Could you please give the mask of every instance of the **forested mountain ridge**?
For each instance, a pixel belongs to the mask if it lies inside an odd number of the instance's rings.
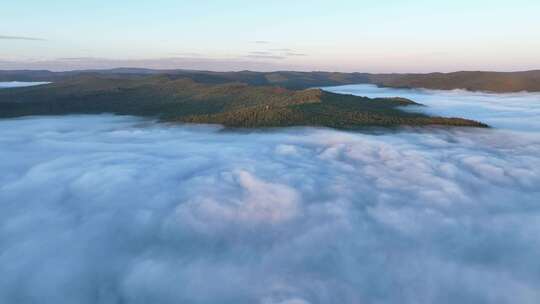
[[[383,87],[406,88],[421,88],[446,90],[457,89],[464,89],[474,91],[500,92],[540,91],[540,70],[517,72],[494,72],[468,71],[449,73],[410,74],[379,74],[357,73],[321,72],[296,72],[292,71],[260,72],[245,71],[233,72],[222,72],[183,70],[159,70],[128,68],[105,70],[89,70],[58,72],[54,72],[43,70],[30,70],[0,71],[0,81],[63,81],[85,75],[90,76],[104,76],[116,78],[143,78],[152,75],[167,75],[172,78],[189,78],[199,83],[212,84],[221,84],[237,82],[260,86],[279,86],[291,89],[303,89],[312,87],[333,86],[348,84],[372,84]]]
[[[436,125],[487,127],[479,122],[458,118],[431,117],[423,114],[405,111],[400,107],[419,104],[404,98],[371,98],[331,93],[318,89],[293,90],[277,86],[257,86],[238,82],[219,84],[200,83],[189,78],[180,78],[169,75],[155,75],[136,77],[124,77],[101,75],[82,75],[45,85],[0,90],[0,117],[16,117],[30,115],[52,115],[109,113],[155,117],[163,121],[198,123],[216,123],[231,127],[251,128],[259,127],[308,126],[322,126],[347,129],[369,126]]]

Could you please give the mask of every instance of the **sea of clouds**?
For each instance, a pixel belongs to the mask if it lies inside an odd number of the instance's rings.
[[[10,88],[23,87],[33,86],[38,85],[47,84],[50,82],[26,82],[13,81],[9,82],[0,82],[0,89]]]
[[[189,126],[160,124],[140,118],[109,115],[19,118],[0,121],[0,303],[250,303],[273,304],[345,303],[540,303],[540,96],[526,93],[498,95],[481,93],[389,90],[362,85],[328,89],[362,95],[405,96],[432,106],[427,111],[481,119],[496,127],[491,129],[404,128],[398,131],[359,133],[307,128],[232,133],[215,126]]]

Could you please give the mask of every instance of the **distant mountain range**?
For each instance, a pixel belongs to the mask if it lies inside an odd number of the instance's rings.
[[[435,117],[403,110],[402,106],[419,105],[412,101],[402,98],[371,98],[325,92],[319,89],[289,89],[310,86],[339,84],[353,79],[341,80],[341,74],[295,73],[287,72],[288,78],[279,74],[268,74],[248,72],[231,73],[185,72],[156,75],[151,71],[116,70],[107,72],[70,74],[66,73],[35,72],[33,77],[19,80],[55,80],[50,84],[20,88],[0,89],[0,117],[16,117],[30,115],[50,115],[111,113],[154,117],[163,121],[193,123],[215,123],[230,127],[245,128],[303,126],[322,126],[343,129],[354,129],[368,126],[435,125],[481,127],[488,127],[480,122],[459,118]],[[46,78],[52,74],[57,78]]]
[[[410,74],[384,74],[321,72],[295,72],[291,71],[263,72],[242,71],[238,72],[220,72],[185,70],[158,70],[131,68],[120,68],[107,70],[89,70],[58,72],[54,72],[43,70],[28,70],[0,71],[0,81],[61,81],[82,76],[105,76],[113,78],[139,78],[154,75],[166,75],[173,79],[188,78],[202,84],[222,84],[236,82],[260,86],[278,86],[290,89],[304,89],[314,87],[353,84],[372,84],[383,87],[402,88],[420,88],[448,90],[453,89],[464,89],[474,91],[501,92],[516,92],[523,91],[536,92],[540,91],[540,70],[517,72],[489,72],[471,71],[448,73]]]

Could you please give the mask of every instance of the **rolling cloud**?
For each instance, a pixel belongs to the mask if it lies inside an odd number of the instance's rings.
[[[358,133],[308,128],[245,132],[230,132],[214,126],[169,125],[132,117],[98,115],[90,116],[38,117],[0,120],[0,270],[0,303],[266,303],[537,303],[540,298],[540,240],[540,133],[516,128],[497,128],[485,130],[428,128],[403,129],[395,132]],[[476,100],[476,106],[491,110],[502,105],[494,94],[475,99],[469,93],[454,92],[454,98],[446,98],[436,111],[454,111],[465,100]],[[503,113],[507,122],[521,119],[511,103]],[[374,88],[355,86],[343,89],[378,95]],[[528,103],[529,112],[536,113],[540,104]],[[511,97],[518,101],[535,94]],[[429,96],[432,92],[414,93]]]
[[[11,82],[0,82],[0,89],[7,88],[25,87],[29,86],[33,86],[37,85],[46,84],[50,82],[23,82],[13,81]]]

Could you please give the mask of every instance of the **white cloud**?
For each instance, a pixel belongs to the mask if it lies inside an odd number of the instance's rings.
[[[395,132],[354,133],[319,129],[298,129],[245,133],[224,132],[218,127],[171,126],[137,118],[105,115],[97,116],[33,117],[0,121],[0,303],[289,303],[537,303],[540,298],[539,256],[540,252],[540,135],[536,132],[505,129],[406,129]],[[539,105],[529,104],[533,114]]]
[[[0,40],[18,40],[35,41],[43,41],[46,39],[33,37],[23,36],[16,36],[0,35]]]

